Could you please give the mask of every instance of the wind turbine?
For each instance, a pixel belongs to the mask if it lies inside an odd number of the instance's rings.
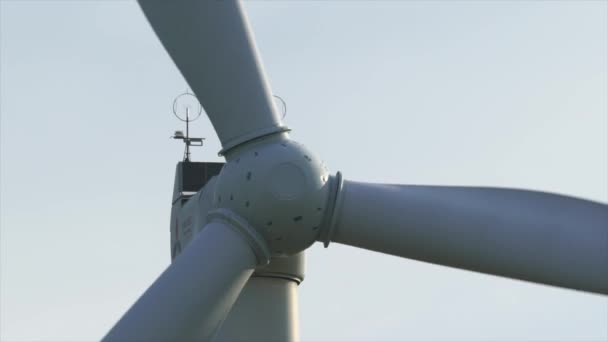
[[[185,202],[180,217],[191,218],[192,234],[187,237],[176,236],[183,249],[170,266],[108,333],[106,341],[193,340],[297,340],[296,296],[297,285],[303,278],[304,250],[317,240],[327,245],[334,242],[432,263],[595,293],[608,294],[608,205],[560,195],[513,189],[370,184],[345,180],[339,171],[333,176],[314,153],[291,139],[275,108],[244,12],[238,1],[183,1],[171,4],[155,0],[142,0],[140,5],[156,33],[204,107],[221,141],[226,162],[217,177],[211,177],[203,188]]]

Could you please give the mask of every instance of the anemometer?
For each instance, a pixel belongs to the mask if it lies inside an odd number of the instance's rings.
[[[183,162],[190,162],[190,146],[203,146],[203,142],[204,138],[194,138],[189,136],[189,126],[190,122],[197,120],[200,116],[202,112],[202,107],[195,95],[187,91],[187,92],[181,94],[176,97],[173,103],[173,112],[176,118],[186,123],[186,133],[185,137],[183,131],[176,131],[171,138],[182,140],[185,144],[184,157]]]

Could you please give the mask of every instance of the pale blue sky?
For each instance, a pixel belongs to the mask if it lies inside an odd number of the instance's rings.
[[[247,1],[246,6],[273,90],[288,102],[287,124],[294,129],[292,136],[319,153],[334,174],[339,169],[348,179],[396,183],[512,186],[559,192],[608,203],[608,3],[604,1],[331,1]],[[169,263],[168,225],[174,166],[182,154],[182,145],[167,138],[182,125],[171,114],[172,99],[187,88],[134,1],[5,1],[0,2],[0,155],[0,340],[98,340]],[[332,244],[328,250],[317,244],[309,251],[306,279],[300,287],[301,336],[304,341],[404,340],[448,341],[608,341],[608,298],[460,271]],[[206,146],[194,154],[196,160],[218,161],[219,142],[206,117],[195,123],[194,133],[208,138]]]

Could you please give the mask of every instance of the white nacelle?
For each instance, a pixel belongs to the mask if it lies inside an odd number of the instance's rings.
[[[172,211],[171,234],[171,239],[172,257],[181,252],[190,242],[196,234],[198,234],[207,223],[207,213],[213,209],[213,195],[217,177],[212,177],[207,183],[204,188],[191,197],[183,206],[172,206]],[[176,248],[179,250],[174,250]]]
[[[273,257],[291,255],[302,251],[311,245],[317,239],[328,196],[328,172],[320,159],[302,145],[289,139],[285,133],[239,147],[229,153],[228,160],[218,177],[213,198],[213,207],[229,209],[247,221],[266,241]]]

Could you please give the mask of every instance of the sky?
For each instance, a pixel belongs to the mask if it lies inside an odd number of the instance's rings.
[[[245,1],[245,5],[272,89],[287,102],[286,122],[293,130],[291,136],[318,153],[333,174],[340,170],[347,179],[372,182],[417,184],[506,186],[562,193],[607,203],[608,195],[608,1]],[[133,302],[169,264],[169,215],[175,163],[182,157],[182,145],[168,136],[184,126],[171,115],[172,100],[188,88],[134,1],[0,1],[0,341],[91,341],[100,339]],[[306,278],[299,288],[301,339],[309,341],[608,341],[608,297],[532,284],[442,267],[334,244],[325,249],[318,242],[308,251]],[[192,124],[193,135],[206,137],[205,146],[193,151],[194,160],[218,161],[219,142],[206,116]]]

